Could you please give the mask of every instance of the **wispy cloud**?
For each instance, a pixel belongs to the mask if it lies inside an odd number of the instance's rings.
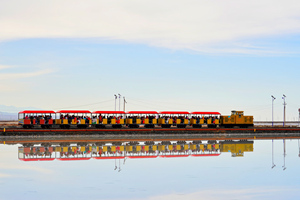
[[[12,66],[4,65],[0,65],[0,70],[5,69],[12,68]]]
[[[0,178],[12,177],[11,176],[10,174],[6,174],[0,173]]]
[[[145,199],[152,200],[157,200],[161,199],[166,200],[174,200],[187,199],[193,200],[199,199],[200,196],[202,198],[200,199],[204,199],[213,200],[222,199],[226,200],[227,199],[260,199],[264,197],[276,197],[276,194],[281,194],[287,192],[295,192],[299,193],[300,191],[300,190],[294,187],[288,188],[280,187],[267,188],[269,187],[261,187],[259,188],[235,189],[234,190],[230,189],[225,189],[205,190],[193,193],[175,194],[171,194],[159,196],[155,196]]]
[[[39,76],[47,74],[54,72],[54,70],[50,69],[45,69],[43,70],[36,71],[32,72],[20,73],[4,73],[0,74],[0,80],[10,80],[14,79],[27,78]]]
[[[35,166],[28,165],[22,164],[24,165],[7,164],[1,163],[0,165],[0,169],[10,169],[23,170],[27,170],[34,171],[46,174],[53,173],[54,173],[53,171],[48,169]]]
[[[189,0],[185,1],[177,0],[155,1],[149,0],[141,1],[129,0],[125,1],[121,0],[108,1],[102,0],[96,1],[88,0],[84,2],[77,0],[72,0],[44,2],[33,0],[22,2],[15,0],[10,0],[0,7],[0,24],[1,28],[0,41],[27,38],[102,38],[110,40],[118,40],[145,44],[173,49],[185,49],[202,52],[217,52],[252,53],[274,53],[270,50],[256,49],[251,48],[252,44],[248,47],[237,46],[235,42],[247,40],[300,33],[300,1],[296,0],[262,0],[242,1],[238,0],[226,1],[218,0],[214,1],[198,0]],[[219,44],[225,44],[223,48],[219,50]]]

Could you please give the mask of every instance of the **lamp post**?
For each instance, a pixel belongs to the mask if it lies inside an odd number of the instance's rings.
[[[127,102],[125,99],[125,97],[123,97],[124,103],[123,110],[125,113],[125,105]]]
[[[271,94],[272,100],[272,128],[273,126],[273,122],[274,124],[273,119],[273,107],[274,101],[276,98],[272,95]]]
[[[120,102],[121,96],[122,95],[118,94],[119,98],[119,112],[120,110]]]
[[[116,102],[117,96],[118,95],[114,94],[115,98],[115,112],[116,110]]]
[[[287,105],[285,101],[286,95],[285,97],[284,93],[282,98],[284,102],[283,104],[284,106],[283,121],[283,128],[285,126],[286,114],[286,105]]]
[[[298,109],[299,113],[298,126],[300,126],[300,108]]]

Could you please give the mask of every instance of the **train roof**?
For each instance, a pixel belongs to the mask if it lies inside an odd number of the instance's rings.
[[[48,113],[46,114],[52,113],[56,113],[54,111],[50,110],[23,110],[25,111],[20,111],[19,114],[22,113],[29,113],[27,114],[34,113]]]
[[[201,112],[197,111],[195,112],[191,112],[191,114],[196,114],[209,115],[221,115],[221,113],[217,112]]]
[[[88,110],[58,110],[60,111],[56,111],[56,113],[92,113]]]
[[[158,114],[158,112],[156,111],[130,111],[126,112],[126,114]]]
[[[125,112],[123,111],[94,111],[91,113],[96,114],[125,114]]]
[[[187,111],[162,111],[160,112],[158,113],[160,114],[191,114]]]

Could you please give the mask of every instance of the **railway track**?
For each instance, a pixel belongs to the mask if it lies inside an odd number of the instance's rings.
[[[187,128],[143,128],[133,129],[129,128],[115,129],[95,129],[91,128],[83,129],[43,129],[37,128],[33,129],[11,128],[4,128],[0,129],[0,136],[14,136],[18,135],[22,136],[33,135],[99,135],[103,134],[122,135],[129,135],[134,134],[132,135],[140,134],[138,135],[169,134],[222,134],[235,133],[242,134],[242,133],[246,134],[269,133],[300,133],[300,127],[291,127],[287,128],[279,127],[274,128],[268,127],[257,127],[249,129],[250,128],[198,128],[200,129],[194,128]]]

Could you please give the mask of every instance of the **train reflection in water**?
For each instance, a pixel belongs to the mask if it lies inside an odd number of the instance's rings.
[[[240,157],[244,156],[244,152],[253,152],[253,141],[239,140],[241,141],[223,141],[210,140],[206,141],[165,141],[155,142],[151,141],[141,142],[134,141],[130,142],[95,143],[83,143],[69,144],[65,143],[57,144],[25,144],[18,148],[18,159],[25,161],[51,161],[56,159],[61,161],[76,160],[103,159],[148,158],[186,157],[217,156],[224,152],[230,152],[232,157]]]

